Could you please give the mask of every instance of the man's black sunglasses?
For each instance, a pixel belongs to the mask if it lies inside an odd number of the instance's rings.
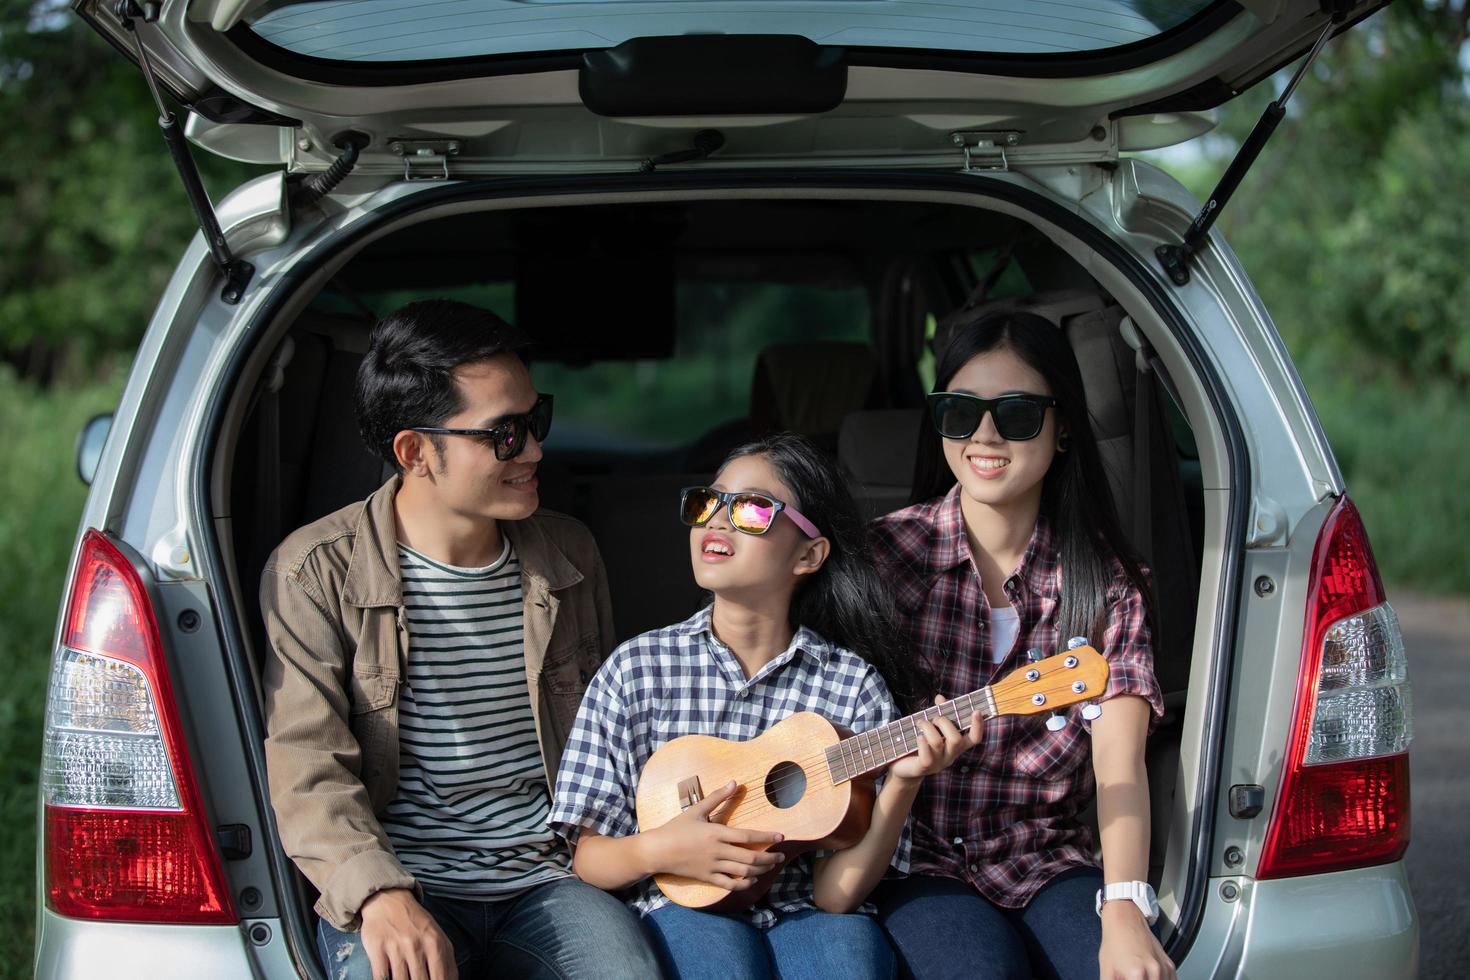
[[[514,459],[524,450],[528,433],[539,442],[543,442],[550,432],[553,412],[553,395],[543,394],[535,402],[529,412],[508,417],[497,425],[487,428],[412,427],[411,431],[439,435],[462,435],[476,437],[488,443],[493,448],[496,459],[502,461]]]
[[[950,439],[969,439],[979,427],[986,413],[992,413],[997,432],[1001,438],[1010,441],[1025,441],[1035,438],[1040,432],[1044,422],[1046,409],[1059,403],[1053,397],[1026,393],[1008,394],[990,400],[961,392],[933,392],[926,397],[932,422],[941,436]]]

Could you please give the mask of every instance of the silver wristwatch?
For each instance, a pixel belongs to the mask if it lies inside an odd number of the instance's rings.
[[[1128,881],[1107,884],[1096,893],[1096,912],[1101,917],[1103,905],[1107,902],[1118,900],[1130,900],[1140,909],[1149,925],[1153,925],[1159,916],[1159,907],[1154,889],[1149,883],[1142,881]]]

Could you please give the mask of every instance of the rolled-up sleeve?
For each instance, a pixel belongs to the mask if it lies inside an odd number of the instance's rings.
[[[1164,712],[1162,692],[1155,675],[1151,634],[1145,598],[1137,587],[1129,582],[1115,586],[1110,592],[1108,605],[1109,615],[1101,651],[1109,666],[1109,677],[1102,701],[1122,695],[1134,695],[1144,698],[1152,708],[1148,731],[1154,730]]]

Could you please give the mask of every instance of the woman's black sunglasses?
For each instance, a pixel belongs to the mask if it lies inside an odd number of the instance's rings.
[[[511,416],[493,427],[475,428],[412,427],[410,431],[440,435],[461,435],[477,437],[492,446],[497,460],[507,461],[515,458],[525,449],[528,433],[539,442],[543,442],[550,432],[553,412],[553,395],[545,394],[540,396],[527,413]]]
[[[986,413],[992,413],[996,430],[1001,438],[1010,441],[1024,441],[1036,438],[1044,423],[1046,408],[1059,404],[1054,397],[1026,393],[1008,394],[990,400],[962,392],[933,392],[926,397],[932,422],[941,436],[950,439],[969,439],[979,427]]]

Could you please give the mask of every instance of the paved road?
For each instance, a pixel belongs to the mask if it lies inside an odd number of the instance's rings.
[[[1415,735],[1411,751],[1412,841],[1405,859],[1421,924],[1421,980],[1458,980],[1470,976],[1470,825],[1470,660],[1470,599],[1429,599],[1389,588],[1390,599],[1398,613],[1407,644],[1414,701]]]

